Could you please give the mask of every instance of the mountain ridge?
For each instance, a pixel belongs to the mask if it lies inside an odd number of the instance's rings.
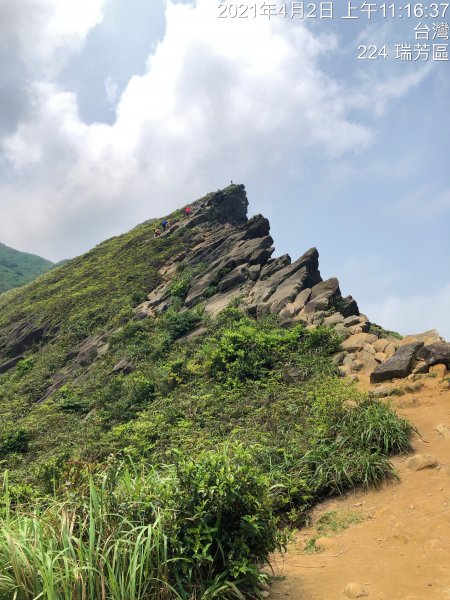
[[[37,255],[17,250],[10,247],[0,242],[0,293],[7,291],[28,283],[55,266],[52,262]]]

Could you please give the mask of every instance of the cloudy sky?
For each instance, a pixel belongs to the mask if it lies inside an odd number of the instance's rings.
[[[437,327],[450,340],[450,113],[450,62],[429,60],[402,61],[395,58],[395,44],[416,44],[414,28],[430,28],[430,46],[445,39],[431,40],[434,24],[450,21],[450,16],[411,18],[358,15],[360,19],[342,19],[343,2],[335,2],[334,19],[289,19],[290,15],[264,16],[260,0],[249,2],[248,18],[232,18],[233,8],[211,0],[0,0],[0,242],[56,260],[80,254],[100,241],[229,183],[230,179],[246,184],[252,214],[261,212],[270,218],[278,254],[289,252],[293,259],[313,244],[319,248],[323,277],[338,275],[343,292],[355,295],[362,309],[374,321],[404,333]],[[357,60],[359,44],[386,46],[387,59]]]

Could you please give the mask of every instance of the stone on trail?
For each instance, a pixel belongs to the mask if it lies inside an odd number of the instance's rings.
[[[413,363],[419,351],[423,346],[423,342],[420,341],[399,347],[395,354],[387,360],[376,367],[372,373],[370,379],[371,383],[377,383],[396,378],[406,378],[411,372]]]
[[[439,434],[440,435],[446,439],[450,439],[450,427],[444,424],[440,424],[436,426],[435,429]]]
[[[429,454],[417,454],[407,460],[406,464],[407,468],[413,471],[417,471],[422,470],[426,468],[435,468],[437,465],[437,460],[433,455]]]
[[[358,583],[353,582],[346,585],[344,589],[344,594],[346,598],[351,599],[355,599],[368,596],[368,593],[362,585]]]

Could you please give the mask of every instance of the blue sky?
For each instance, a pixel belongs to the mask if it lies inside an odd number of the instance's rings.
[[[313,244],[320,250],[322,276],[339,276],[343,293],[354,295],[363,311],[374,321],[406,333],[436,327],[450,339],[450,221],[449,114],[450,70],[448,61],[401,61],[394,58],[395,44],[416,44],[414,27],[450,21],[450,15],[440,18],[366,18],[350,21],[341,18],[343,2],[335,3],[334,19],[296,20],[282,18],[218,19],[219,3],[214,0],[183,2],[155,0],[0,0],[0,242],[56,260],[81,253],[100,241],[233,181],[246,184],[251,212],[269,216],[278,254],[288,252],[294,259]],[[386,45],[389,57],[370,61],[356,59],[358,44]],[[428,43],[449,43],[441,38]]]

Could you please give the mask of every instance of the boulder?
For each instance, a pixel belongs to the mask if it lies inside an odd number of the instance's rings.
[[[407,460],[406,464],[407,468],[413,471],[417,471],[422,470],[426,468],[435,468],[437,465],[437,460],[433,455],[429,454],[417,454]]]
[[[256,265],[260,266],[266,263],[266,261],[270,258],[274,251],[274,247],[269,247],[267,248],[261,248],[255,251],[250,257],[248,261],[249,265]]]
[[[361,324],[360,323],[360,321],[359,316],[355,315],[351,315],[351,316],[344,318],[343,322],[346,327],[350,327]]]
[[[439,434],[441,436],[446,439],[450,439],[450,427],[444,424],[440,424],[435,427],[435,429]]]
[[[425,345],[442,342],[444,341],[442,337],[439,334],[437,330],[431,330],[423,333],[412,335],[405,336],[400,342],[400,345],[405,345],[417,341],[423,341]]]
[[[414,343],[399,347],[395,354],[387,360],[376,367],[370,377],[371,383],[377,383],[396,378],[406,378],[411,372],[414,361],[419,351],[423,346],[423,342],[412,342]]]
[[[360,314],[357,302],[351,296],[347,296],[342,300],[341,305],[340,311],[342,315],[346,318],[352,315],[358,315]]]
[[[444,364],[448,367],[450,367],[450,342],[436,342],[438,343],[429,344],[421,348],[418,354],[418,358],[425,361],[428,366],[432,366],[436,364]]]
[[[338,366],[342,366],[347,355],[345,352],[338,352],[332,356],[332,361],[334,365]]]
[[[337,324],[334,329],[336,334],[338,335],[344,340],[348,339],[351,335],[347,328],[342,324]]]
[[[359,333],[352,336],[346,340],[341,344],[341,348],[345,351],[350,352],[354,352],[358,351],[363,350],[365,344],[373,344],[378,339],[375,335],[367,333]]]
[[[364,349],[356,353],[356,359],[362,363],[362,367],[361,367],[364,371],[368,371],[372,372],[380,363],[375,359],[375,355]]]
[[[344,318],[340,313],[335,313],[325,318],[323,324],[326,326],[330,326],[332,327],[338,324],[343,322]]]
[[[307,315],[313,314],[319,311],[326,311],[329,306],[329,298],[321,296],[309,301],[306,305],[304,310]]]
[[[270,232],[270,224],[268,220],[260,214],[251,218],[247,223],[244,238],[245,239],[262,238],[260,237],[268,236]]]
[[[391,340],[385,348],[383,352],[389,357],[393,356],[394,355],[396,351],[398,346],[393,342]]]
[[[382,363],[383,362],[387,359],[387,355],[383,353],[380,352],[376,352],[375,355],[375,359],[378,363]]]
[[[349,330],[352,335],[360,333],[369,333],[370,329],[370,323],[368,322],[360,322],[356,325],[355,325],[348,327]]]
[[[326,313],[325,310],[318,310],[317,312],[313,314],[311,322],[313,325],[318,326],[323,324],[323,322],[327,315],[327,311]]]

